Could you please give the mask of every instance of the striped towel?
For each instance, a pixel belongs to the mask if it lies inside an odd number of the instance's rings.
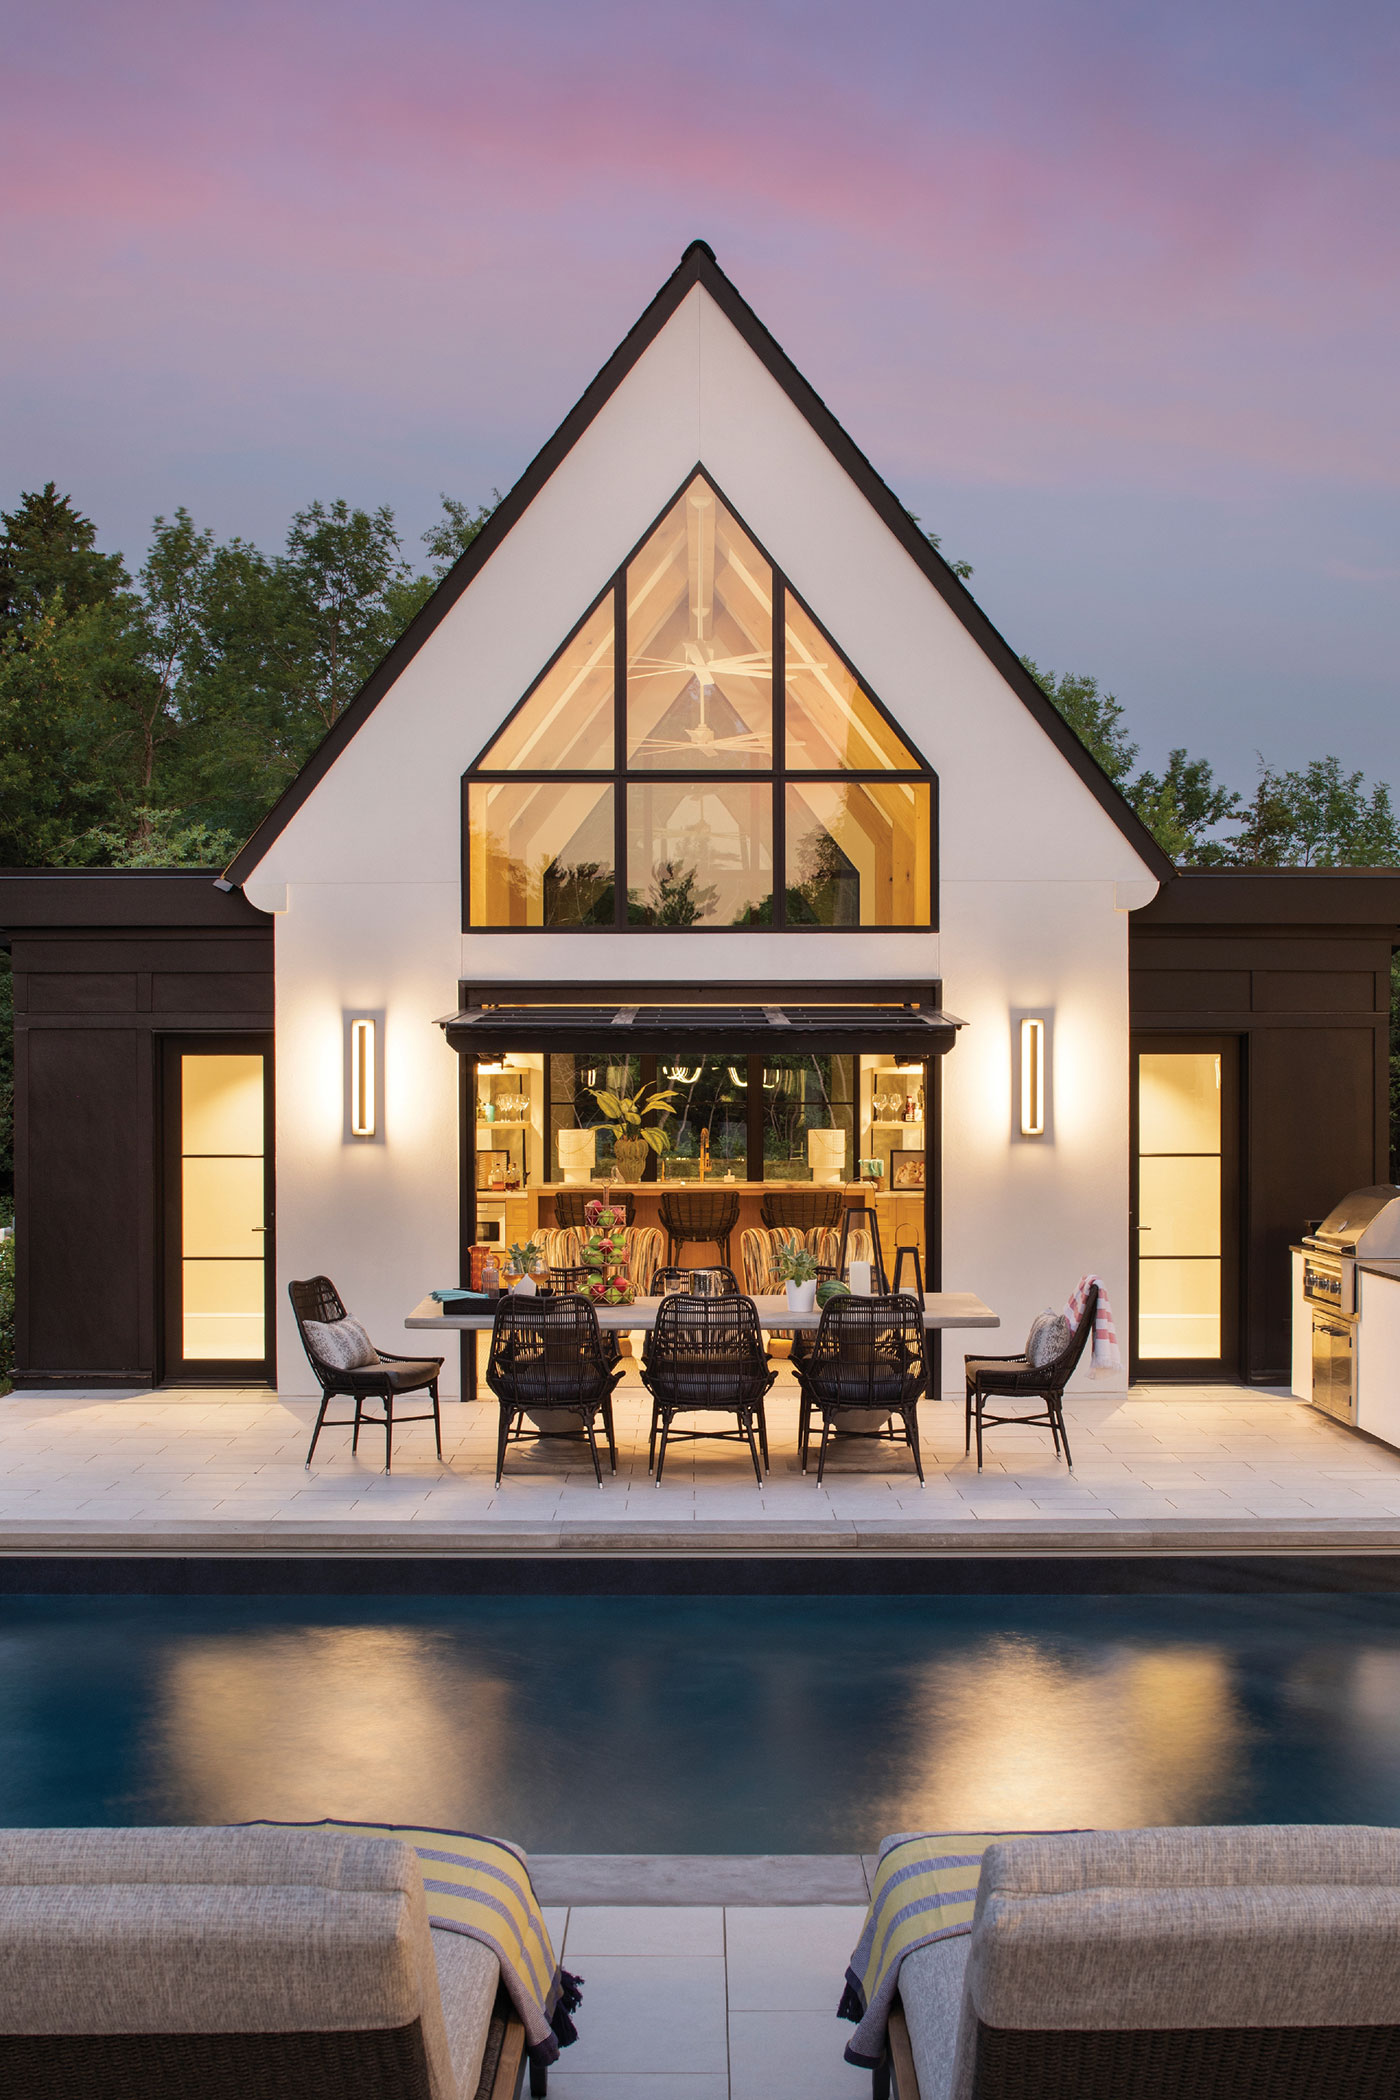
[[[342,1830],[358,1836],[394,1838],[414,1848],[423,1867],[430,1925],[478,1939],[497,1956],[506,1991],[524,2026],[530,2064],[543,2071],[578,2036],[570,2015],[579,2005],[582,1980],[559,1968],[525,1863],[504,1841],[471,1833],[326,1818],[314,1823],[239,1826]]]
[[[838,2016],[859,2023],[844,2053],[847,2063],[874,2070],[884,2061],[889,2014],[898,1988],[900,1966],[907,1955],[931,1942],[970,1933],[983,1854],[989,1845],[1028,1832],[907,1834],[886,1840],[877,1865],[867,1919],[849,1967]]]
[[[1071,1329],[1076,1327],[1085,1307],[1090,1290],[1096,1287],[1098,1294],[1095,1314],[1089,1377],[1120,1370],[1122,1366],[1114,1321],[1105,1286],[1101,1278],[1094,1275],[1084,1275],[1071,1296],[1064,1315]]]

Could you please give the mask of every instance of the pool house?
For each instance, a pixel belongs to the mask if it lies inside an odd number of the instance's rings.
[[[16,971],[18,1387],[270,1382],[294,1398],[313,1389],[287,1301],[287,1280],[326,1272],[386,1344],[429,1289],[469,1280],[474,1253],[572,1229],[581,1192],[624,1193],[644,1258],[728,1259],[751,1285],[774,1219],[878,1234],[886,1272],[910,1249],[929,1287],[974,1292],[1000,1314],[1007,1350],[1088,1271],[1105,1279],[1131,1378],[1287,1383],[1291,1349],[1290,1245],[1349,1189],[1389,1180],[1389,956],[1400,935],[1400,876],[1379,871],[1177,872],[962,583],[698,242],[246,846],[223,873],[40,870],[0,873],[0,922]],[[609,1098],[664,1093],[666,1150],[619,1154]],[[474,1361],[450,1356],[443,1392],[470,1387]],[[961,1393],[961,1359],[948,1352],[942,1389]]]

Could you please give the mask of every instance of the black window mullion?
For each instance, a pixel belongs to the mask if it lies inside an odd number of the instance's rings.
[[[772,695],[773,776],[772,845],[773,867],[773,901],[771,919],[774,928],[782,931],[786,926],[785,773],[785,624],[784,609],[785,581],[775,570],[773,594]]]
[[[624,930],[627,925],[627,865],[626,712],[627,685],[626,676],[626,568],[619,572],[615,585],[614,623],[615,688],[614,695],[614,797],[615,929]]]

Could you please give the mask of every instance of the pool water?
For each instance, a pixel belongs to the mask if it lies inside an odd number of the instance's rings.
[[[577,1597],[405,1599],[0,1597],[0,1823],[25,1825],[347,1818],[478,1828],[510,1835],[538,1852],[806,1852],[871,1850],[890,1829],[1106,1826],[1237,1821],[1400,1821],[1400,1598],[1381,1596],[1200,1597]]]

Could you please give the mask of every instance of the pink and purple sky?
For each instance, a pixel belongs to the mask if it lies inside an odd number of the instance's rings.
[[[0,507],[52,477],[98,520],[102,542],[138,559],[152,515],[186,502],[200,522],[275,545],[293,508],[315,496],[394,505],[413,551],[443,488],[474,503],[515,477],[698,234],[905,501],[977,568],[972,588],[1012,642],[1048,666],[1096,671],[1123,699],[1150,762],[1181,741],[1248,786],[1258,750],[1285,765],[1328,751],[1400,786],[1400,13],[1391,0],[1118,1],[776,0],[397,0],[2,0],[0,195],[6,318],[0,368]]]

